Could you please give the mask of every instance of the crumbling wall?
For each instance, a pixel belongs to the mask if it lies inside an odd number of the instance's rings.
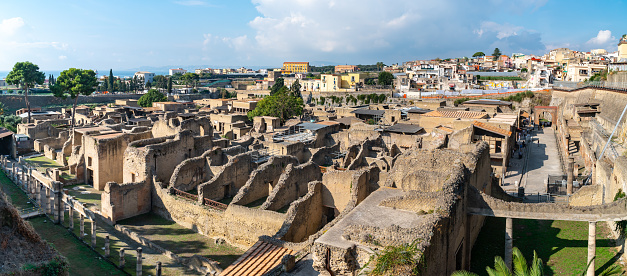
[[[245,185],[242,187],[234,198],[231,204],[245,205],[265,197],[269,196],[270,192],[277,184],[280,177],[285,171],[287,164],[298,165],[298,160],[293,157],[280,155],[282,156],[273,156],[265,163],[251,173],[249,178]]]
[[[40,122],[36,124],[33,123],[29,124],[18,124],[17,131],[18,129],[18,134],[24,134],[29,136],[31,140],[43,139],[50,137],[57,137],[63,129],[58,129],[51,125],[51,123],[47,121],[43,121],[45,122]]]
[[[319,230],[322,225],[323,209],[322,190],[322,183],[318,181],[308,183],[308,191],[306,195],[291,204],[286,216],[287,218],[283,224],[277,235],[282,239],[289,242],[301,242],[307,239],[312,234]]]
[[[285,218],[284,214],[263,210],[253,209],[231,204],[226,211],[223,211],[204,206],[196,202],[185,199],[170,194],[166,188],[161,188],[158,184],[154,186],[155,190],[152,199],[153,212],[163,217],[206,236],[213,237],[224,237],[228,242],[248,247],[258,241],[258,237],[265,235],[273,235],[281,226]]]
[[[350,201],[354,199],[357,205],[362,201],[372,192],[378,189],[379,173],[380,170],[375,166],[374,166],[356,171],[333,171],[325,173],[322,177],[322,181],[323,185],[322,190],[322,195],[323,205],[336,208],[340,214],[343,211]]]
[[[311,154],[311,158],[308,160],[320,166],[323,166],[332,164],[333,160],[333,158],[332,154],[340,151],[340,144],[334,144],[336,145],[325,147],[323,147],[315,149],[310,149]]]
[[[184,120],[178,117],[165,119],[166,118],[161,118],[153,124],[152,131],[154,137],[163,137],[168,136],[175,135],[185,130],[189,130],[196,136],[213,136],[213,128],[211,124],[209,117],[192,118]],[[170,116],[169,113],[166,117]]]
[[[169,187],[184,191],[189,191],[195,188],[199,184],[213,177],[213,173],[209,170],[206,157],[204,154],[201,156],[195,157],[185,160],[175,168],[169,182]]]
[[[222,167],[220,171],[216,173],[212,179],[199,185],[198,189],[199,200],[203,200],[205,198],[215,200],[221,200],[222,198],[235,196],[241,187],[242,188],[246,183],[250,174],[253,170],[252,156],[252,152],[247,152],[235,156],[229,160],[227,164]]]
[[[314,181],[320,181],[322,178],[322,174],[318,165],[309,161],[308,163],[297,166],[294,166],[290,164],[286,167],[285,171],[281,176],[277,184],[268,197],[265,203],[261,207],[261,209],[268,210],[279,210],[288,204],[296,200],[307,193],[307,183]]]
[[[43,152],[44,150],[44,146],[49,146],[53,150],[57,150],[62,148],[64,144],[69,138],[69,132],[67,131],[62,131],[56,136],[48,137],[35,140],[33,146],[34,146],[34,150],[38,152]]]
[[[102,215],[114,223],[120,220],[149,212],[151,209],[151,193],[150,184],[145,181],[140,182],[119,184],[115,182],[108,182],[105,186],[104,192],[101,195],[101,199]]]

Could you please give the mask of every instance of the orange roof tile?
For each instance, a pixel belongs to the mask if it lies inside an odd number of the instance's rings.
[[[259,241],[254,245],[233,263],[223,271],[220,275],[225,276],[235,275],[242,276],[262,275],[274,267],[280,264],[282,258],[286,255],[293,254],[293,250],[261,241]]]
[[[527,118],[531,115],[527,112],[525,111],[524,111],[523,111],[520,116]]]
[[[430,117],[456,118],[471,119],[484,119],[489,117],[487,113],[480,112],[464,111],[443,111],[445,110],[440,111],[436,110],[437,111],[433,111],[423,114],[423,116]]]
[[[472,125],[484,130],[502,135],[508,137],[512,135],[512,132],[495,126],[480,122],[474,121]]]

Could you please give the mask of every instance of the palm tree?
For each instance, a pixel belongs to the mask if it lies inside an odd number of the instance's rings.
[[[542,276],[544,267],[541,259],[539,259],[535,251],[530,268],[528,265],[526,260],[518,248],[514,247],[513,250],[513,271],[509,269],[503,260],[502,257],[498,256],[495,257],[495,263],[494,268],[486,267],[486,272],[491,276],[510,276],[514,275],[519,276]],[[450,276],[476,276],[477,274],[471,272],[463,271],[456,271]]]
[[[383,62],[377,62],[376,65],[379,71],[383,70],[382,69],[385,65]]]

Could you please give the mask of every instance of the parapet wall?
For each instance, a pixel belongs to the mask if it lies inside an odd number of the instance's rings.
[[[249,178],[250,173],[253,171],[252,152],[247,152],[235,156],[228,161],[215,175],[212,179],[198,186],[198,190],[199,200],[207,199],[216,200],[221,200],[222,198],[235,196],[241,188],[245,185]]]

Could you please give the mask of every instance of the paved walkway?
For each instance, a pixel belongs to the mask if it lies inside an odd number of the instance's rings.
[[[543,130],[533,131],[532,135],[534,142],[529,149],[529,157],[527,160],[527,167],[526,174],[523,179],[523,183],[526,193],[545,193],[546,191],[545,180],[547,180],[548,175],[563,175],[557,145],[553,128],[544,128]]]
[[[544,182],[549,174],[554,175],[558,175],[563,174],[561,167],[560,160],[553,128],[545,128],[542,130],[533,130],[531,133],[531,143],[526,146],[523,150],[524,155],[522,159],[517,159],[517,154],[511,159],[504,182],[503,189],[507,191],[513,192],[517,190],[515,184],[516,180],[523,187],[525,187],[525,193],[545,193],[546,191]]]

